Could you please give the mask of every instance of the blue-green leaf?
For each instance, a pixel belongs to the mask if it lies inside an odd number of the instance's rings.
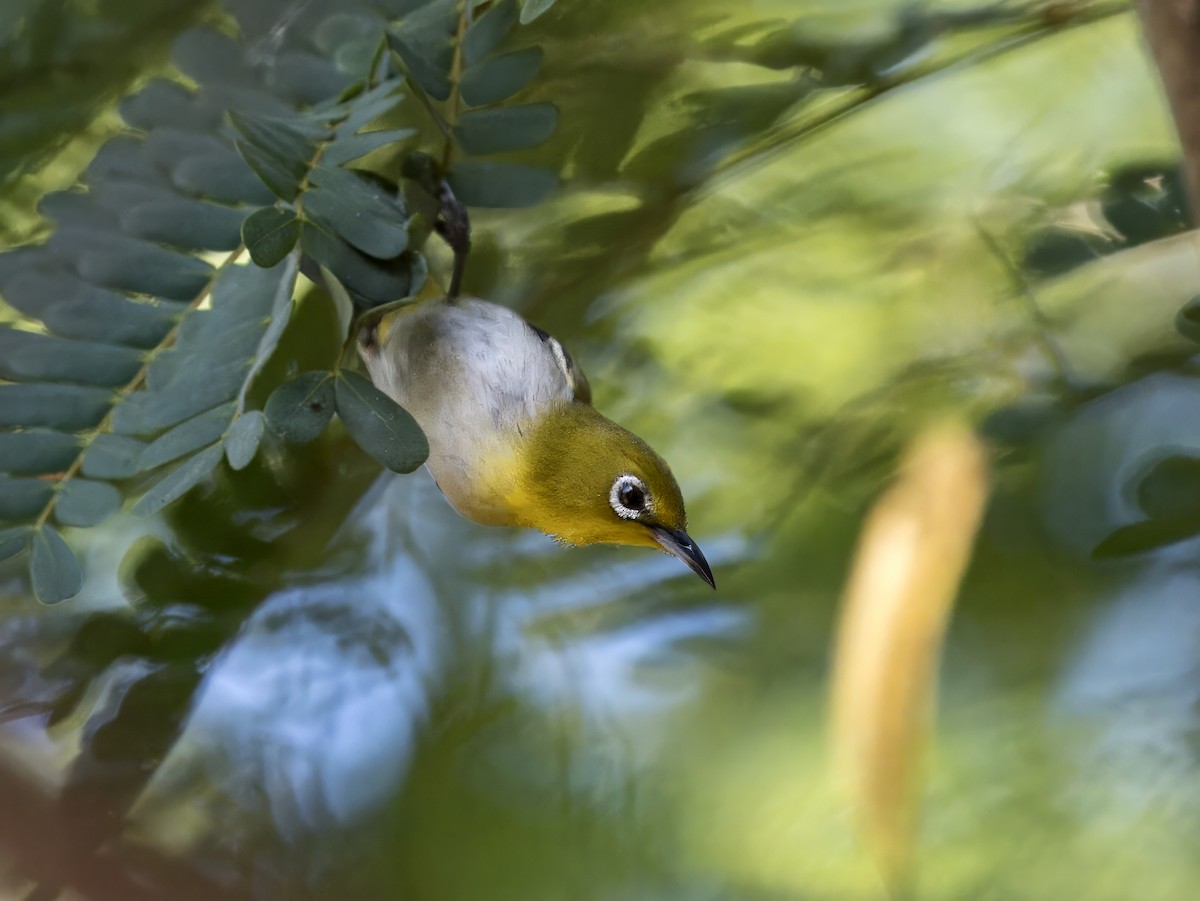
[[[273,391],[264,408],[265,421],[275,433],[289,443],[300,444],[312,441],[323,431],[332,417],[335,410],[333,374],[326,371],[310,371],[282,384]]]
[[[47,480],[32,478],[10,478],[0,474],[0,520],[20,520],[37,516],[51,498],[54,490],[53,483]]]
[[[540,47],[531,47],[488,59],[465,70],[460,81],[459,89],[463,101],[470,106],[482,106],[500,102],[512,96],[528,84],[538,72],[544,54]]]
[[[448,179],[459,200],[469,206],[489,208],[515,208],[535,205],[548,198],[558,186],[557,173],[548,170],[525,166],[501,163],[460,163],[455,168]]]
[[[0,471],[15,474],[48,474],[60,472],[68,468],[78,454],[80,444],[77,435],[45,429],[29,429],[21,432],[0,432]]]
[[[6,560],[22,552],[28,546],[32,530],[28,525],[0,530],[0,561]]]
[[[82,587],[82,572],[76,557],[60,534],[50,526],[44,526],[33,532],[30,571],[33,589],[39,600],[47,604],[53,604],[75,596]]]
[[[241,416],[228,431],[225,440],[225,454],[231,468],[235,470],[244,469],[253,459],[256,453],[264,431],[264,421],[262,413],[258,411],[249,411]]]
[[[459,142],[466,151],[473,154],[483,155],[527,148],[542,142],[552,135],[557,125],[557,109],[551,104],[541,103],[467,112],[460,117],[456,130]]]
[[[464,60],[468,66],[476,64],[489,54],[502,42],[516,22],[517,16],[515,0],[501,0],[471,25],[464,37],[462,48]]]
[[[106,414],[113,401],[113,393],[102,388],[48,383],[18,383],[0,385],[0,427],[32,427],[43,426],[71,431],[94,427]]]
[[[298,241],[300,228],[295,212],[289,209],[266,207],[250,215],[242,225],[242,238],[254,262],[261,267],[269,268],[277,264],[291,251]]]
[[[557,0],[524,0],[519,20],[522,25],[532,22],[550,9]]]
[[[82,465],[82,471],[85,476],[98,479],[122,479],[129,478],[136,474],[141,454],[145,447],[145,443],[122,435],[102,434],[97,436],[84,454]]]
[[[392,129],[357,134],[344,138],[340,138],[330,144],[322,159],[327,164],[338,166],[348,163],[375,151],[407,139],[417,133],[415,129]]]
[[[9,329],[0,331],[0,378],[13,381],[61,381],[103,386],[116,386],[128,383],[142,366],[142,355],[134,350]]]
[[[61,487],[55,507],[55,516],[60,523],[67,526],[86,527],[97,525],[121,507],[121,494],[114,486],[106,482],[76,478],[72,478]]]
[[[191,453],[218,440],[229,427],[235,408],[235,403],[229,402],[202,413],[176,426],[154,440],[143,450],[139,462],[139,469],[143,471],[152,469]]]
[[[146,493],[133,507],[133,514],[144,517],[153,515],[178,498],[207,477],[218,465],[223,455],[223,446],[218,442],[206,448],[193,456],[168,473],[150,488]]]
[[[426,438],[413,416],[362,376],[350,371],[341,371],[335,379],[335,394],[338,415],[357,444],[367,453],[387,468],[400,473],[411,472],[424,463],[430,452]]]

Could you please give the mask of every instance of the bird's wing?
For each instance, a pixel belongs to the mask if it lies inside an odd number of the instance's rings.
[[[547,346],[551,352],[560,370],[566,378],[575,401],[590,404],[592,399],[591,388],[586,376],[579,364],[560,342],[548,333],[534,325],[528,325]]]

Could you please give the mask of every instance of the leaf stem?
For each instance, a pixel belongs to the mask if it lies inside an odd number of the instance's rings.
[[[448,171],[452,162],[454,145],[453,129],[457,121],[461,101],[459,87],[463,69],[463,40],[472,18],[472,0],[463,0],[455,31],[454,48],[449,79],[451,87],[451,92],[447,102],[445,141],[440,162],[442,172]]]

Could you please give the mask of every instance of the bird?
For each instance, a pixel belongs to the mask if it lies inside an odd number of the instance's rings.
[[[358,352],[374,385],[407,410],[426,434],[430,448],[426,467],[450,505],[466,518],[480,524],[534,528],[570,546],[603,543],[657,548],[679,559],[714,589],[713,573],[699,546],[688,534],[684,498],[668,464],[641,438],[601,414],[593,405],[590,385],[578,363],[559,341],[511,309],[479,298],[450,295],[432,297],[362,318],[357,333]]]

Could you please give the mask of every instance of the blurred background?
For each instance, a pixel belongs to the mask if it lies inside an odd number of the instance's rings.
[[[467,291],[513,307],[567,344],[589,374],[600,409],[640,433],[671,462],[720,588],[715,594],[670,557],[626,548],[564,549],[538,534],[480,527],[456,517],[425,474],[385,475],[337,427],[302,449],[271,444],[245,472],[223,471],[154,520],[121,515],[72,537],[89,574],[81,596],[52,608],[36,603],[18,562],[0,563],[0,763],[0,893],[21,899],[51,870],[84,887],[104,866],[154,865],[200,897],[359,899],[875,899],[887,891],[831,775],[827,697],[840,598],[866,512],[892,478],[901,449],[933,419],[968,421],[987,443],[992,492],[942,649],[936,718],[921,781],[915,894],[926,899],[1187,899],[1200,883],[1200,573],[1195,564],[1200,526],[1200,401],[1189,299],[1200,292],[1200,255],[1188,225],[1172,122],[1133,10],[1125,3],[636,0],[560,1],[526,29],[546,58],[528,96],[557,104],[561,125],[551,141],[522,157],[559,170],[564,187],[537,207],[479,213]],[[46,236],[37,199],[74,183],[103,140],[122,130],[118,101],[148,78],[172,73],[171,42],[196,23],[237,21],[249,38],[285,22],[290,4],[180,0],[7,0],[0,12],[0,242],[13,247]],[[278,352],[308,368],[328,365],[340,347],[329,302],[310,287]]]

